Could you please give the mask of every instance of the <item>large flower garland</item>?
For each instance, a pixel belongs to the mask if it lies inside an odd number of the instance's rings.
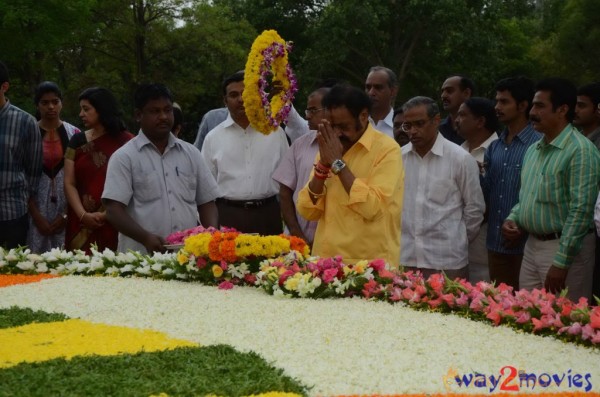
[[[275,30],[266,30],[255,39],[250,51],[245,68],[243,97],[246,114],[253,127],[264,134],[268,134],[276,130],[281,123],[285,122],[291,109],[291,103],[297,90],[297,80],[288,62],[288,53],[291,49],[291,44],[284,41]],[[267,89],[269,85],[269,77],[272,82],[279,82],[282,90],[270,98]]]

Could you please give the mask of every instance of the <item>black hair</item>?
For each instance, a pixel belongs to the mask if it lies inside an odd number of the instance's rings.
[[[508,91],[518,105],[525,100],[528,104],[526,115],[531,108],[534,95],[535,94],[534,83],[531,79],[523,76],[519,76],[517,77],[512,77],[503,79],[498,82],[495,87],[495,91],[499,92]]]
[[[579,88],[577,94],[579,96],[587,96],[592,102],[595,108],[600,102],[600,82],[596,82],[590,84],[584,85]]]
[[[567,105],[569,110],[566,115],[568,122],[572,122],[575,115],[575,107],[577,100],[577,89],[573,83],[567,79],[555,77],[544,79],[538,82],[535,88],[536,91],[548,91],[550,94],[550,100],[552,104],[553,112],[560,106]]]
[[[36,87],[34,95],[34,104],[37,106],[44,95],[48,93],[54,93],[62,102],[63,98],[62,93],[60,89],[56,83],[50,81],[46,81],[41,83]]]
[[[120,110],[116,99],[112,93],[108,89],[100,87],[92,87],[83,91],[79,96],[78,101],[87,100],[94,108],[98,114],[100,122],[108,134],[115,135],[127,129],[121,118],[122,114]]]
[[[244,81],[244,71],[239,71],[229,76],[223,80],[222,87],[224,97],[227,93],[227,86],[232,83]]]
[[[397,115],[405,113],[404,112],[402,108],[403,107],[399,107],[394,109],[393,117],[394,119]]]
[[[365,109],[370,113],[372,104],[370,99],[364,90],[359,89],[353,86],[345,84],[338,84],[332,88],[322,99],[322,106],[329,109],[342,107],[346,107],[353,117],[358,120],[360,113]]]
[[[9,76],[8,69],[4,63],[0,61],[0,84],[3,84],[4,82],[8,82],[10,81]]]
[[[173,102],[172,92],[163,84],[151,83],[139,85],[136,90],[134,96],[134,104],[136,109],[141,110],[149,101],[162,98],[166,98],[171,102]]]
[[[496,131],[498,127],[498,120],[496,115],[494,102],[486,98],[480,97],[471,97],[464,102],[464,105],[468,107],[472,114],[478,117],[485,117],[485,128],[489,131]]]

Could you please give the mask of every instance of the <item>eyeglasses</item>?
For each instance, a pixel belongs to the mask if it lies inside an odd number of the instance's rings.
[[[309,108],[305,110],[305,115],[306,117],[310,117],[310,116],[315,114],[320,111],[326,109],[323,107],[321,108]]]
[[[409,133],[412,128],[415,128],[419,130],[423,128],[427,123],[431,121],[432,120],[429,119],[425,120],[419,120],[412,122],[406,122],[402,123],[401,127],[402,131]]]

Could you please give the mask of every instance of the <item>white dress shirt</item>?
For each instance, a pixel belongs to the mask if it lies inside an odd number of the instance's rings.
[[[379,131],[386,134],[392,138],[394,138],[393,127],[393,119],[394,111],[392,107],[388,113],[385,118],[380,120],[376,124],[373,119],[369,115],[369,121],[374,128]]]
[[[480,146],[471,150],[468,141],[462,142],[461,147],[471,154],[475,158],[477,162],[482,163],[484,162],[484,158],[485,152],[489,146],[492,142],[498,139],[498,136],[496,132],[493,132],[487,140],[483,142]]]
[[[249,125],[246,129],[242,129],[229,115],[226,120],[209,132],[203,144],[202,154],[208,166],[216,180],[223,198],[234,200],[245,200],[262,199],[276,195],[279,191],[279,184],[271,177],[284,154],[289,146],[284,131],[280,128],[267,135],[262,134]]]
[[[476,237],[483,219],[485,204],[479,181],[479,168],[474,158],[462,148],[446,139],[439,133],[431,150],[423,158],[416,152],[411,142],[402,148],[402,154],[405,171],[405,188],[402,218],[402,236],[401,265],[438,270],[451,269],[460,269],[468,264],[468,243]]]
[[[125,144],[112,155],[108,164],[107,174],[102,198],[114,200],[126,205],[128,214],[144,229],[154,234],[165,237],[176,231],[195,227],[199,224],[198,215],[198,206],[220,197],[217,185],[196,147],[171,135],[164,153],[160,153],[141,130],[138,135]],[[144,245],[119,232],[118,243],[118,251],[123,252],[130,250],[147,252]]]

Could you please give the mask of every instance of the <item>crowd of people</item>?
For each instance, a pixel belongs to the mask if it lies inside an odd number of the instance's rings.
[[[168,234],[199,225],[232,227],[242,232],[272,235],[285,232],[305,239],[316,256],[329,257],[339,255],[348,263],[383,257],[391,266],[422,272],[425,276],[442,271],[452,278],[505,283],[516,289],[545,288],[554,293],[566,288],[569,298],[600,296],[600,246],[594,220],[600,227],[600,82],[577,87],[563,78],[547,78],[536,83],[522,76],[498,80],[493,98],[477,97],[475,83],[464,75],[451,75],[439,86],[444,119],[436,98],[416,96],[394,109],[399,87],[395,72],[381,65],[370,68],[363,88],[332,82],[316,88],[308,97],[303,118],[293,106],[284,125],[267,135],[256,130],[249,121],[243,101],[244,71],[231,74],[222,84],[224,107],[205,113],[193,145],[177,138],[182,122],[181,110],[166,85],[141,84],[135,92],[135,117],[140,129],[135,135],[126,130],[116,100],[109,90],[99,87],[88,88],[78,97],[84,132],[61,119],[62,95],[56,83],[42,82],[33,96],[37,110],[35,118],[10,103],[5,95],[10,86],[7,68],[0,62],[0,245],[7,248],[26,245],[34,252],[44,252],[56,247],[90,252],[91,248],[147,252],[164,251]]]

